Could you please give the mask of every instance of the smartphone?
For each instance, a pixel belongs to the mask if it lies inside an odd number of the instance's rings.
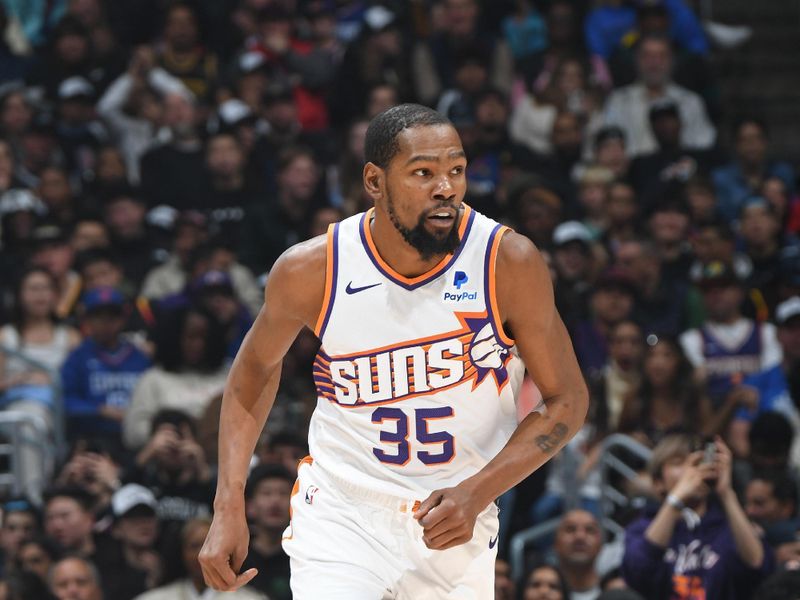
[[[704,449],[703,464],[708,464],[713,463],[716,453],[716,444],[713,442],[707,442]]]

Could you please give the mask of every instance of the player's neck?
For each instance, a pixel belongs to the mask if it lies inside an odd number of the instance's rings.
[[[413,247],[404,239],[402,235],[393,225],[387,216],[381,213],[376,209],[374,213],[374,217],[368,225],[376,249],[381,258],[395,271],[405,277],[412,278],[428,272],[441,262],[446,255],[445,253],[435,255],[427,260],[423,260],[418,250]],[[455,227],[460,226],[457,222]]]

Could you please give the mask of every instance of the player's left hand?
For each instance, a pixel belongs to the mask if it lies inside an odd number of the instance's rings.
[[[485,506],[478,506],[479,502],[469,490],[460,486],[433,491],[420,505],[414,516],[423,527],[423,540],[428,548],[436,550],[443,550],[466,543],[472,539],[475,523],[478,515]]]

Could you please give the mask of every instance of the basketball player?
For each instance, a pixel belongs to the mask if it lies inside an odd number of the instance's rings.
[[[291,521],[282,542],[291,562],[294,599],[341,600],[492,598],[498,522],[494,499],[532,473],[555,454],[583,424],[589,400],[566,330],[556,311],[548,269],[533,244],[464,205],[466,156],[454,127],[436,111],[417,105],[400,105],[373,118],[366,136],[363,181],[376,207],[331,226],[327,235],[291,247],[273,266],[265,294],[265,303],[233,364],[224,397],[220,427],[219,475],[214,520],[200,558],[207,584],[219,590],[235,590],[254,577],[254,569],[238,574],[249,547],[243,493],[251,454],[276,395],[282,359],[302,327],[312,328],[322,343],[313,369],[319,399],[309,430],[310,456],[301,462],[291,502]],[[515,396],[526,366],[542,394],[543,403],[518,423]]]

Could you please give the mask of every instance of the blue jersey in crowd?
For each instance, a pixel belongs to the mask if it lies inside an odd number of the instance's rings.
[[[705,368],[707,376],[707,390],[715,407],[720,406],[724,401],[725,396],[737,383],[741,383],[743,378],[759,371],[761,367],[761,355],[762,351],[761,336],[761,328],[757,323],[753,323],[750,333],[740,346],[732,350],[728,349],[716,339],[709,329],[705,327],[700,328],[703,342],[703,353],[705,357]]]
[[[142,373],[151,366],[151,361],[143,352],[129,342],[122,342],[115,350],[108,350],[99,346],[93,339],[88,338],[69,355],[62,368],[62,379],[64,390],[66,416],[69,421],[70,430],[73,434],[102,433],[120,433],[120,424],[100,416],[98,411],[102,405],[124,408],[128,407],[133,389]]]

